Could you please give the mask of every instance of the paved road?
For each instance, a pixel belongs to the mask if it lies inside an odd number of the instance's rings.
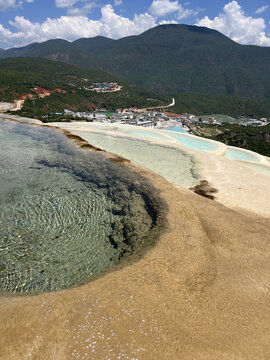
[[[151,107],[146,108],[138,109],[138,111],[146,111],[158,109],[165,109],[171,107],[175,105],[175,100],[176,99],[172,98],[172,102],[168,105],[159,106]]]

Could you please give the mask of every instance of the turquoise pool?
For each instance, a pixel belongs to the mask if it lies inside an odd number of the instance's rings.
[[[182,133],[188,133],[187,131],[182,128],[178,126],[174,126],[172,127],[164,128],[164,130],[173,131],[179,132]]]
[[[229,159],[240,160],[253,161],[257,162],[260,161],[260,157],[255,153],[250,152],[237,148],[227,147],[227,151],[226,152],[225,157]]]
[[[115,132],[115,136],[118,133],[134,135],[146,139],[155,139],[170,143],[175,142],[175,140],[180,144],[193,149],[205,151],[214,151],[218,149],[220,145],[220,143],[213,142],[209,140],[187,134],[182,133],[178,131],[178,132],[162,130],[157,131],[153,130],[146,130],[131,126],[120,126],[109,124],[105,126],[96,125],[96,124],[91,123],[89,124],[84,124],[85,128],[98,128],[101,130],[107,130]],[[69,126],[65,124],[65,128],[70,129],[77,131],[75,126],[72,122]]]
[[[199,172],[193,156],[186,153],[181,149],[169,145],[171,144],[156,144],[145,139],[136,139],[138,138],[112,136],[105,133],[95,133],[75,130],[73,133],[80,136],[91,144],[97,147],[124,157],[149,169],[162,176],[171,182],[186,188],[193,187],[197,182],[198,174]]]
[[[198,150],[207,151],[212,151],[217,149],[218,145],[213,142],[203,139],[198,137],[181,134],[177,134],[172,132],[170,135],[172,137],[176,140],[182,145]]]
[[[157,132],[153,131],[148,131],[136,129],[125,129],[119,128],[123,133],[128,134],[134,135],[145,138],[156,139],[165,141],[169,141],[171,140],[167,137]]]

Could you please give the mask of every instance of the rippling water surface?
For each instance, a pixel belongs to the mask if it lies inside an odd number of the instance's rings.
[[[110,161],[103,155],[80,149],[63,135],[52,129],[26,125],[0,120],[0,235],[0,289],[13,292],[43,291],[63,289],[77,284],[111,266],[119,263],[121,259],[138,252],[147,245],[155,241],[163,225],[165,207],[156,190],[143,178],[125,167]]]

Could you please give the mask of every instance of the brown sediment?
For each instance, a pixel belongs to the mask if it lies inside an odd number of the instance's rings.
[[[113,156],[115,157],[110,157],[110,161],[111,161],[118,164],[122,166],[125,166],[130,163],[130,160],[129,160],[117,155]]]
[[[22,124],[34,126],[43,126],[43,123],[41,121],[34,119],[29,119],[32,120],[32,122],[20,121],[19,119],[17,120],[14,118],[8,118],[4,116],[6,115],[0,115],[0,118],[5,121],[9,121]]]
[[[196,195],[190,191],[175,187],[158,175],[130,163],[129,167],[149,179],[154,186],[160,190],[162,197],[168,204],[168,229],[161,237],[160,241],[138,261],[77,288],[28,297],[0,297],[0,359],[64,359],[119,359],[195,360],[270,360],[270,299],[269,295],[270,253],[270,219],[254,216],[245,216],[218,203]]]
[[[210,199],[213,200],[215,199],[215,196],[211,194],[219,192],[218,191],[218,190],[212,187],[207,180],[201,180],[199,184],[192,188],[189,189],[192,190],[197,194]]]
[[[116,163],[122,166],[126,166],[126,165],[130,164],[130,160],[127,159],[118,155],[112,154],[114,153],[107,152],[104,150],[96,147],[90,144],[85,140],[79,136],[74,134],[67,130],[56,127],[53,127],[53,128],[67,136],[70,140],[74,141],[80,148],[85,149],[92,151],[99,152],[103,152],[106,157],[112,162]],[[49,126],[50,129],[53,126]]]
[[[85,149],[86,149],[97,152],[103,152],[105,151],[101,149],[94,146],[90,144],[79,136],[73,134],[67,130],[58,128],[59,127],[53,127],[55,129],[60,132],[66,136],[71,140],[77,144],[80,148]],[[53,128],[51,127],[53,126],[48,126],[48,128]]]

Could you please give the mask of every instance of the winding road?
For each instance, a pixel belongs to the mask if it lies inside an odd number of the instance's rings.
[[[175,100],[176,99],[172,98],[172,102],[168,105],[159,106],[151,107],[144,108],[136,110],[139,112],[149,111],[157,109],[165,109],[171,107],[175,105]]]

